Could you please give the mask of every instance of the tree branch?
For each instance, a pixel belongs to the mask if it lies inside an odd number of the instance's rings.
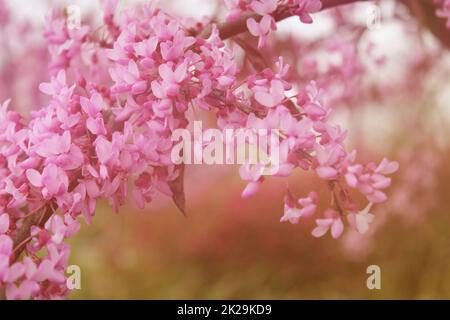
[[[234,21],[220,23],[216,25],[223,40],[230,38],[246,31],[247,29],[246,22],[248,18],[253,18],[257,21],[261,20],[261,16],[256,14],[247,14]],[[367,1],[372,1],[370,0],[322,0],[322,10],[356,2]],[[281,6],[274,12],[273,16],[276,22],[279,22],[293,15],[283,6]],[[210,25],[202,31],[199,36],[203,38],[207,38],[211,33],[212,29],[212,25]]]
[[[15,262],[21,254],[25,248],[27,243],[31,240],[30,235],[32,226],[37,226],[42,228],[48,220],[54,213],[53,203],[49,203],[44,209],[41,214],[37,212],[29,216],[24,220],[23,224],[17,233],[13,240],[13,255],[11,258],[11,264]],[[0,286],[0,300],[6,299],[5,288]]]
[[[408,7],[411,13],[418,21],[418,23],[427,28],[446,48],[450,48],[450,35],[449,37],[450,30],[446,26],[446,20],[442,18],[436,17],[436,6],[431,1],[425,0],[409,1],[411,0],[400,0],[404,5]]]

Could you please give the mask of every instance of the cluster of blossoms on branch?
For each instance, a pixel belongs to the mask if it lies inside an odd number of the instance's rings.
[[[385,158],[378,163],[359,164],[356,160],[356,151],[348,152],[345,147],[346,130],[330,121],[331,110],[323,100],[323,91],[314,80],[303,86],[288,80],[289,67],[280,56],[274,67],[243,75],[235,48],[226,45],[219,26],[212,24],[208,36],[199,36],[205,25],[189,23],[166,13],[151,3],[123,11],[119,18],[115,14],[116,0],[103,0],[104,27],[93,30],[85,23],[79,28],[68,28],[65,15],[55,10],[47,18],[45,37],[49,45],[51,81],[40,85],[40,90],[50,98],[46,106],[32,113],[29,119],[8,108],[9,100],[0,105],[0,287],[8,299],[62,298],[68,294],[64,272],[68,263],[70,247],[64,240],[78,233],[81,217],[90,224],[98,201],[107,200],[116,211],[131,197],[140,209],[160,192],[172,198],[181,211],[185,211],[184,186],[184,166],[173,164],[170,156],[173,145],[171,135],[174,130],[189,127],[189,110],[199,109],[216,114],[218,128],[277,129],[281,146],[280,165],[275,176],[288,177],[296,170],[311,170],[329,188],[330,205],[322,209],[311,235],[319,237],[330,231],[333,238],[338,238],[344,230],[344,221],[360,233],[366,232],[374,217],[370,211],[373,205],[385,202],[388,198],[384,191],[392,182],[388,176],[398,170],[398,164]],[[245,24],[252,35],[259,37],[258,46],[262,48],[269,33],[280,19],[296,14],[303,23],[312,23],[311,14],[321,10],[323,3],[318,0],[225,0],[226,6],[230,9],[229,22],[244,17]],[[319,210],[319,194],[313,190],[305,197],[297,199],[287,190],[282,221],[297,223],[302,219],[314,216]],[[261,166],[246,164],[240,168],[240,176],[248,183],[242,194],[245,198],[256,193],[264,180]],[[352,192],[363,196],[365,203],[357,202]]]

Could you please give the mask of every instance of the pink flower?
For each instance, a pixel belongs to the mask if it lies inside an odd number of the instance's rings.
[[[71,144],[71,136],[70,131],[66,131],[61,135],[53,134],[49,137],[44,139],[36,144],[32,149],[40,156],[45,158],[46,157],[54,156],[66,153],[70,150]]]
[[[302,212],[302,216],[307,217],[313,215],[317,207],[319,201],[318,194],[313,191],[308,194],[308,197],[304,198],[300,198],[298,201],[299,205],[303,206]]]
[[[177,95],[179,91],[179,85],[187,76],[187,63],[183,62],[174,69],[167,64],[161,65],[158,70],[162,80],[161,82],[155,80],[151,83],[152,91],[155,96],[160,99],[164,99],[168,97],[173,97]]]
[[[66,238],[70,237],[77,233],[80,227],[80,225],[78,221],[74,219],[68,214],[64,215],[64,220],[58,215],[53,215],[47,222],[45,226],[46,229],[52,232],[52,237],[51,239],[54,243],[59,244]]]
[[[134,60],[129,60],[127,67],[119,65],[115,68],[110,69],[110,73],[111,77],[116,83],[110,90],[114,93],[130,92],[135,95],[141,94],[146,91],[147,87],[147,81],[141,79],[140,72],[138,66]]]
[[[372,203],[369,203],[364,209],[358,212],[347,215],[347,218],[350,224],[351,225],[356,228],[358,232],[362,234],[366,233],[369,228],[369,224],[373,221],[375,216],[369,212],[372,206]]]
[[[327,233],[331,228],[331,234],[334,239],[338,239],[343,232],[344,226],[342,220],[339,214],[335,211],[331,209],[326,209],[324,213],[326,219],[316,219],[317,226],[312,232],[313,237],[321,237]]]
[[[179,65],[175,68],[174,69],[167,64],[162,64],[159,68],[158,70],[161,77],[165,83],[170,84],[178,84],[182,82],[187,76],[187,62],[185,61]]]
[[[323,147],[321,146],[316,146],[317,161],[319,165],[316,169],[316,173],[317,173],[319,177],[325,180],[333,180],[337,178],[339,173],[336,166],[343,157],[345,153],[340,145],[333,143],[334,144],[327,145]]]
[[[288,221],[294,224],[298,223],[299,219],[302,217],[306,218],[311,216],[315,213],[318,203],[318,196],[316,192],[310,192],[307,197],[298,199],[298,203],[302,208],[297,207],[294,200],[290,194],[286,195],[285,199],[284,210],[284,214],[280,220],[282,222]]]
[[[39,87],[40,91],[46,94],[51,95],[58,95],[64,91],[67,90],[66,79],[66,74],[64,70],[60,70],[62,71],[59,71],[56,77],[52,77],[50,83],[43,83],[39,85]]]
[[[151,37],[136,44],[135,46],[135,50],[137,54],[143,57],[150,58],[151,58],[157,47],[159,40],[158,42],[158,37],[154,36],[156,37]]]
[[[375,170],[375,172],[381,174],[386,175],[394,173],[398,170],[399,166],[398,162],[392,161],[394,162],[390,162],[387,158],[383,158],[383,159]]]
[[[243,191],[241,195],[243,198],[247,198],[255,194],[259,189],[263,181],[263,177],[262,175],[265,167],[261,164],[256,164],[252,165],[248,164],[245,164],[240,167],[239,171],[240,175],[243,180],[249,181],[246,187]]]
[[[0,256],[4,256],[8,257],[11,255],[13,247],[13,243],[11,238],[9,236],[5,235],[0,235]]]
[[[18,262],[17,262],[9,266],[9,267],[4,274],[2,279],[0,279],[2,282],[7,283],[13,283],[17,281],[24,273],[25,272],[25,268],[23,264]]]
[[[106,130],[101,112],[103,109],[104,102],[100,94],[94,91],[90,99],[83,97],[80,98],[80,103],[84,112],[89,116],[86,122],[86,126],[91,133],[95,135],[106,135]]]
[[[85,97],[80,97],[80,103],[83,110],[88,116],[92,118],[96,118],[101,112],[103,108],[104,103],[102,98],[100,94],[98,92],[94,92],[91,96],[91,98],[89,99]]]
[[[95,141],[95,145],[96,153],[100,163],[105,164],[111,159],[112,159],[113,153],[113,148],[112,143],[102,136],[99,136]]]
[[[385,158],[384,158],[377,167],[375,163],[370,163],[365,166],[359,165],[361,164],[350,165],[346,167],[345,180],[350,187],[357,189],[366,196],[369,202],[374,203],[381,203],[387,201],[387,195],[381,190],[389,187],[391,183],[391,179],[385,176],[385,175],[393,173],[398,170],[399,164],[396,162],[391,162]]]
[[[250,8],[255,12],[263,16],[267,14],[269,14],[276,10],[277,6],[277,0],[253,0],[250,4]]]
[[[297,102],[307,115],[311,119],[315,121],[324,120],[328,115],[330,110],[329,110],[323,105],[321,95],[322,97],[322,91],[317,87],[317,83],[315,81],[311,81],[306,87],[305,90],[300,92],[297,96]]]
[[[59,283],[63,283],[65,279],[64,275],[62,271],[57,269],[56,266],[55,262],[49,259],[44,259],[40,264],[32,278],[36,281],[41,282],[47,280],[53,282]]]
[[[184,33],[179,31],[175,31],[175,32],[172,36],[172,41],[167,41],[160,43],[161,57],[166,61],[174,61],[179,58],[183,56],[185,48],[187,48],[195,43],[195,37],[187,37]],[[174,30],[164,30],[163,32],[171,33],[180,26],[174,22],[169,25]]]
[[[11,238],[9,236],[0,234],[0,283],[6,277],[9,269],[10,259],[10,255],[12,254],[13,250],[13,242]]]
[[[68,177],[65,171],[60,168],[54,164],[50,163],[51,164],[46,165],[41,175],[37,170],[33,169],[29,169],[26,171],[26,175],[31,184],[35,187],[42,189],[42,194],[45,199],[64,194],[68,188]]]
[[[313,22],[312,18],[309,14],[318,12],[322,8],[322,4],[320,0],[299,0],[298,8],[295,10],[295,14],[299,16],[300,20],[304,23],[308,23],[308,24]]]
[[[269,33],[271,29],[275,29],[275,23],[273,22],[273,18],[269,15],[264,15],[260,21],[258,22],[253,18],[251,18],[247,19],[247,27],[250,33],[254,36],[259,38],[258,44],[258,48],[262,48],[264,46],[266,38]]]
[[[6,296],[8,300],[26,300],[30,299],[31,296],[39,290],[39,286],[35,281],[25,280],[18,285],[18,286],[14,284],[8,284],[6,287]]]
[[[278,105],[285,99],[284,91],[284,87],[282,82],[278,80],[272,80],[270,83],[270,87],[268,92],[257,90],[254,95],[256,101],[257,101],[264,106],[270,108],[276,107]]]
[[[104,135],[107,133],[104,122],[102,117],[98,117],[94,119],[92,118],[87,119],[86,124],[87,127],[90,132],[95,135]]]
[[[16,187],[13,181],[9,178],[7,178],[3,181],[5,182],[4,189],[5,192],[11,195],[11,199],[8,203],[8,208],[18,208],[22,206],[26,201],[26,195],[25,190],[28,186],[26,184],[22,184],[20,187]]]

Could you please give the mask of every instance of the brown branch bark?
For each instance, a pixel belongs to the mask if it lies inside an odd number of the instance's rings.
[[[433,2],[428,0],[418,0],[414,1],[408,0],[400,0],[406,7],[408,7],[412,15],[417,19],[419,24],[429,30],[441,43],[441,44],[447,48],[450,48],[450,30],[446,26],[446,21],[444,18],[440,18],[436,16],[436,10],[437,8]]]

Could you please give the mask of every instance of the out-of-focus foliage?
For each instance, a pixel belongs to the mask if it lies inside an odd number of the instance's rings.
[[[450,213],[446,190],[450,187],[450,170],[444,166],[441,170],[436,206],[424,214],[423,223],[405,223],[404,212],[393,212],[375,236],[373,247],[362,254],[355,255],[345,247],[345,239],[336,245],[331,238],[315,239],[304,235],[311,226],[278,224],[280,208],[279,201],[283,196],[285,184],[276,182],[253,198],[244,202],[238,196],[243,183],[231,178],[223,179],[221,188],[216,188],[205,197],[198,198],[190,204],[187,218],[182,217],[171,203],[154,205],[144,212],[129,208],[111,222],[109,209],[103,205],[94,225],[83,230],[73,243],[74,247],[71,263],[80,265],[82,272],[82,289],[73,291],[69,299],[90,298],[148,298],[171,299],[194,298],[217,299],[232,298],[291,299],[314,298],[340,299],[383,298],[450,298],[450,239],[448,232]],[[382,290],[368,290],[366,286],[366,268],[373,263],[381,267]],[[206,173],[212,168],[202,168]],[[302,180],[307,184],[308,176]]]

